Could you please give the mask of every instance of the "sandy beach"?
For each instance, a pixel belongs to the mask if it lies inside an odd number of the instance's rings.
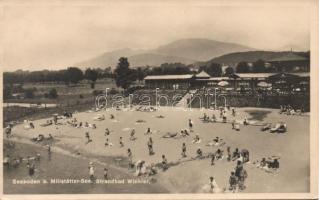
[[[105,111],[77,113],[73,115],[80,122],[95,123],[97,128],[76,128],[66,124],[66,119],[58,120],[64,125],[52,125],[45,127],[39,126],[53,117],[34,121],[35,129],[25,129],[23,123],[15,126],[12,130],[12,141],[26,141],[41,134],[47,137],[50,133],[55,141],[52,147],[54,153],[57,157],[53,166],[49,163],[39,168],[46,173],[35,173],[40,178],[46,176],[50,177],[50,167],[55,167],[55,175],[63,177],[81,176],[88,177],[88,163],[91,161],[95,162],[97,170],[97,176],[102,178],[103,163],[113,170],[118,178],[134,176],[127,168],[127,149],[131,148],[134,161],[145,160],[147,164],[161,162],[161,156],[165,154],[169,162],[178,162],[163,173],[160,169],[158,174],[153,177],[157,182],[149,185],[152,189],[143,189],[144,185],[135,185],[133,189],[122,185],[111,186],[106,190],[95,185],[93,189],[87,186],[75,187],[76,193],[101,193],[108,191],[115,193],[201,193],[204,185],[208,183],[210,175],[215,177],[217,184],[222,188],[227,186],[230,173],[236,166],[236,162],[229,162],[225,159],[216,161],[214,166],[210,166],[210,159],[184,161],[194,156],[199,146],[205,154],[215,151],[220,148],[226,152],[226,147],[230,146],[232,152],[236,148],[250,150],[250,162],[244,166],[248,173],[245,190],[240,192],[255,193],[271,193],[308,192],[310,175],[309,140],[310,136],[309,125],[310,119],[308,115],[298,116],[289,116],[281,114],[275,109],[249,108],[238,108],[235,118],[228,112],[228,120],[242,120],[246,117],[256,125],[240,126],[240,131],[232,130],[230,123],[204,123],[200,118],[205,113],[211,117],[213,113],[218,117],[219,111],[192,109],[191,111],[173,108],[161,108],[154,112],[126,111],[109,110]],[[280,170],[273,174],[256,168],[253,162],[262,158],[272,156],[280,156]],[[24,185],[18,189],[6,182],[13,178],[27,176],[27,170],[20,170],[19,173],[5,173],[5,189],[6,193],[26,193],[33,190]],[[262,132],[257,124],[276,123],[281,121],[285,122],[289,130],[283,134],[269,133],[269,131]],[[182,129],[188,129],[188,119],[192,119],[194,126],[193,131],[189,137],[179,138],[161,138],[167,132],[178,132]],[[205,145],[217,136],[221,138],[227,143],[221,147],[213,147]],[[60,189],[64,185],[58,185],[59,188],[50,188],[50,193],[73,193],[73,189]],[[147,142],[150,136],[153,140],[154,155],[148,155]],[[183,141],[187,147],[187,158],[181,158],[181,150]],[[137,140],[133,141],[129,140],[131,128],[135,128]],[[195,145],[191,142],[196,133],[200,135],[201,143]],[[104,114],[106,119],[102,121],[93,121],[98,114]],[[89,132],[92,142],[86,144],[85,132]],[[68,162],[72,163],[66,166],[63,159],[58,156],[69,156]],[[112,144],[112,148],[103,146],[107,137]],[[152,135],[144,135],[148,127],[152,130]],[[119,146],[119,137],[123,138],[124,147]],[[105,136],[104,132],[107,127],[111,132],[109,136]],[[41,151],[41,155],[46,153],[42,146],[42,150],[37,148],[32,151]],[[116,119],[109,119],[110,114],[114,115]],[[161,114],[165,118],[158,118]],[[139,120],[145,120],[139,124]],[[49,191],[41,190],[45,193]],[[20,150],[25,153],[28,151]]]

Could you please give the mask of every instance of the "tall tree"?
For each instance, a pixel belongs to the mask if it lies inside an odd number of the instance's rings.
[[[94,69],[88,68],[87,70],[86,68],[85,75],[84,73],[85,78],[92,81],[91,86],[92,89],[96,88],[95,87],[95,83],[98,77],[98,71]]]
[[[200,71],[204,70],[206,72],[211,76],[214,77],[220,77],[222,74],[222,68],[220,64],[218,63],[212,63],[208,66],[202,66],[200,67]]]
[[[230,76],[230,75],[234,74],[234,69],[231,67],[227,67],[225,70],[225,74],[226,76]]]
[[[141,67],[138,67],[137,70],[137,79],[140,81],[142,81],[145,76],[145,74],[144,69],[143,71]]]
[[[266,72],[265,62],[263,60],[259,59],[257,61],[253,63],[253,72],[258,73]]]
[[[69,67],[66,72],[66,79],[67,79],[69,83],[73,83],[76,84],[80,81],[83,80],[83,74],[82,70],[78,69],[80,68],[74,67]]]
[[[129,65],[128,59],[125,57],[121,57],[119,60],[119,62],[114,72],[115,72],[115,81],[117,86],[120,87],[121,87],[126,90],[131,84],[134,80],[134,76],[132,76],[132,70],[130,70]]]
[[[249,73],[250,71],[250,70],[249,66],[247,62],[243,61],[244,62],[239,62],[236,67],[236,72],[239,73]]]

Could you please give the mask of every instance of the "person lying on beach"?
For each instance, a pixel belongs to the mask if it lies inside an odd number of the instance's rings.
[[[174,133],[168,132],[161,137],[166,138],[174,138],[179,134],[176,132]]]
[[[36,137],[30,139],[35,142],[40,142],[44,140],[45,138],[43,134],[40,134]]]
[[[158,115],[160,116],[156,116],[156,118],[164,118],[164,116],[162,115]]]
[[[261,129],[261,131],[264,131],[272,129],[271,128],[271,123],[268,123],[264,125]]]
[[[147,121],[140,119],[135,122],[137,123],[145,123]]]
[[[42,124],[39,125],[43,127],[49,126],[53,124],[52,120],[47,120],[46,123]]]
[[[105,120],[105,115],[103,114],[104,115],[99,115],[93,118],[95,119],[92,120],[97,121],[101,121]]]
[[[200,143],[201,141],[201,140],[198,134],[197,133],[195,137],[192,141],[192,143]]]
[[[209,142],[208,143],[206,146],[220,146],[218,147],[225,145],[226,143],[222,140],[224,139],[219,139],[219,137],[216,137],[216,138]]]
[[[190,136],[190,135],[187,130],[188,129],[183,129],[185,130],[181,129],[180,135],[183,137]]]
[[[214,113],[212,116],[212,122],[216,122],[216,117]]]
[[[275,158],[268,158],[266,161],[266,158],[262,158],[262,159],[259,163],[259,161],[254,162],[253,164],[256,164],[256,167],[264,170],[269,173],[273,173],[277,171],[279,168],[279,160],[278,162],[279,157]]]

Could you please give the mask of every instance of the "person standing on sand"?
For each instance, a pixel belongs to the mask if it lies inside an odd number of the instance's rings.
[[[108,169],[106,168],[104,168],[104,179],[107,180],[108,178]]]
[[[105,131],[105,136],[106,136],[110,135],[110,132],[108,128],[106,128]]]
[[[145,134],[145,135],[152,134],[151,130],[152,129],[148,128],[146,133]]]
[[[186,152],[186,145],[184,142],[182,145],[182,153],[181,154],[183,158],[187,157]]]
[[[129,149],[128,147],[127,152],[129,164],[129,168],[132,168],[133,167],[132,154],[130,147]]]
[[[87,132],[86,131],[85,136],[87,140],[87,144],[88,143],[92,141],[90,138],[89,132]]]
[[[163,171],[166,171],[168,168],[168,163],[166,158],[165,155],[162,155],[162,165]]]
[[[151,137],[150,137],[148,142],[147,143],[148,148],[149,152],[149,155],[153,155],[154,154],[153,147],[153,141]]]
[[[124,147],[124,143],[123,142],[122,137],[120,137],[119,142],[120,147]]]
[[[231,157],[230,146],[228,146],[227,149],[227,161],[231,161]]]
[[[95,179],[94,173],[95,175],[95,170],[92,162],[90,162],[89,165],[88,169],[89,167],[89,176],[92,183],[94,183]]]
[[[235,175],[235,172],[232,171],[229,179],[229,190],[234,193],[236,192],[237,185],[238,179]]]
[[[135,129],[133,128],[130,134],[130,140],[132,141],[136,139],[135,136]]]
[[[214,152],[211,156],[211,164],[212,166],[216,163],[214,163],[215,159],[215,155]]]
[[[194,130],[193,129],[193,123],[191,119],[189,119],[188,123],[190,131]]]

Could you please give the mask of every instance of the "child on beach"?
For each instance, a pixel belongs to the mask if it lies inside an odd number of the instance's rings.
[[[235,192],[236,192],[237,185],[238,179],[235,175],[235,172],[232,171],[229,179],[229,190],[234,193]]]

